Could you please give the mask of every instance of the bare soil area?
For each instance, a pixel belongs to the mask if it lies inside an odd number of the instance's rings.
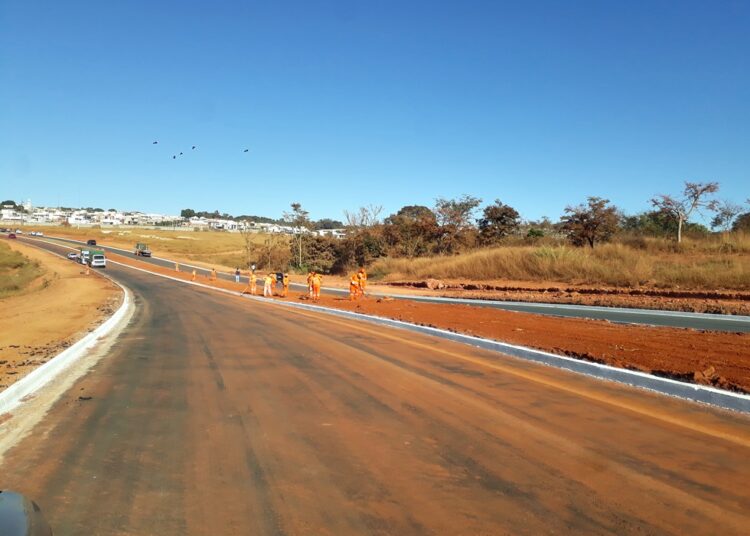
[[[354,302],[338,297],[322,296],[320,305],[415,323],[526,346],[572,357],[741,392],[750,392],[750,334],[711,332],[670,328],[622,325],[596,320],[559,318],[464,305],[423,303],[388,299],[367,298]],[[189,280],[191,274],[158,267],[118,255],[110,255],[114,260],[152,271]],[[211,282],[206,276],[198,276],[199,282],[233,290],[242,290],[246,285],[220,280]],[[307,300],[307,295],[293,292],[285,300]]]
[[[0,390],[7,388],[38,366],[44,363],[75,342],[110,316],[121,305],[122,291],[108,279],[93,274],[86,276],[82,266],[18,242],[11,242],[11,247],[43,265],[46,270],[46,284],[36,286],[28,292],[0,300]]]

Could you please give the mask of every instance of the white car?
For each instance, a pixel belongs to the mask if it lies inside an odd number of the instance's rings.
[[[71,252],[67,254],[67,258],[71,260],[76,261],[78,260],[78,254],[74,252]]]
[[[104,255],[100,254],[92,254],[89,264],[92,267],[106,268],[106,259]]]

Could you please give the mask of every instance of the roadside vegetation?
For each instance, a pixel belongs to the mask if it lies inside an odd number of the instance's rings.
[[[7,244],[0,242],[0,299],[22,293],[29,289],[37,279],[43,275],[44,270],[38,262],[29,259],[20,253],[11,249]]]
[[[637,214],[626,214],[608,200],[593,196],[576,205],[569,205],[556,222],[546,218],[536,221],[524,220],[517,210],[499,200],[482,206],[482,200],[468,195],[453,199],[437,198],[433,207],[409,205],[383,218],[382,207],[372,205],[344,212],[345,223],[329,219],[312,221],[300,203],[293,203],[280,219],[261,218],[301,231],[292,235],[258,233],[250,229],[232,233],[216,231],[197,232],[177,226],[169,230],[62,228],[68,236],[101,239],[128,250],[137,242],[149,242],[156,255],[232,269],[255,264],[258,269],[317,271],[333,274],[346,274],[360,266],[367,266],[372,278],[390,281],[434,278],[470,281],[511,280],[515,282],[554,283],[703,290],[750,290],[750,199],[744,206],[716,198],[719,183],[686,183],[679,194],[659,194],[649,201],[651,209]],[[307,233],[344,225],[347,237],[340,239]],[[220,214],[183,209],[183,217],[199,214],[213,217]],[[237,221],[255,221],[258,217],[219,215]],[[711,227],[693,221],[700,213]]]

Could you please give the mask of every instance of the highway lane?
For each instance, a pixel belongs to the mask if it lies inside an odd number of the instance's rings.
[[[397,299],[406,299],[438,303],[458,303],[476,306],[498,308],[513,311],[564,317],[599,319],[614,322],[720,331],[737,332],[750,332],[750,317],[742,316],[666,311],[559,304],[554,304],[489,300],[477,300],[396,294],[376,293],[373,295],[388,296]],[[175,261],[153,257],[140,259],[146,262],[167,267],[173,267]],[[121,254],[132,255],[132,251],[104,246],[98,246],[106,250]],[[323,292],[349,295],[346,289],[325,288]],[[233,281],[234,274],[219,273],[218,277]],[[73,240],[54,238],[57,240],[78,246],[80,242]],[[207,274],[209,270],[198,267],[194,267],[199,274]],[[242,277],[243,282],[248,278]],[[302,287],[303,285],[292,285]]]
[[[512,359],[454,343],[216,293],[113,265],[106,271],[133,290],[139,311],[110,354],[58,401],[34,431],[7,454],[0,466],[1,486],[27,493],[41,505],[58,534],[546,534],[744,534],[750,521],[750,419]],[[77,400],[82,392],[93,399]]]

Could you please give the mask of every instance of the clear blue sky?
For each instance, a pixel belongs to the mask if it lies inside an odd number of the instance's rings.
[[[684,180],[721,182],[721,197],[741,202],[750,194],[750,1],[593,2],[405,1],[72,1],[3,0],[0,4],[0,197],[51,205],[89,206],[174,213],[186,208],[278,216],[293,201],[301,201],[314,217],[342,217],[342,209],[381,203],[388,214],[407,204],[433,204],[434,198],[470,193],[488,202],[500,197],[528,218],[559,217],[564,207],[593,194],[609,198],[630,213],[645,209],[652,194],[679,191]]]

